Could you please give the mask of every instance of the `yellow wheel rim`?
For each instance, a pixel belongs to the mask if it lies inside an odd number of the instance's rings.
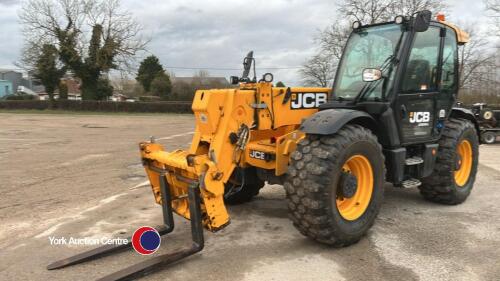
[[[354,195],[350,198],[344,198],[337,194],[336,201],[337,209],[342,217],[346,220],[352,221],[357,219],[364,214],[371,200],[374,182],[373,177],[373,170],[369,161],[365,156],[359,155],[354,155],[347,160],[343,166],[343,171],[350,173],[356,177],[357,181],[357,189]]]
[[[471,172],[473,160],[472,151],[472,147],[471,143],[467,140],[463,140],[457,147],[458,165],[459,168],[454,172],[454,176],[456,184],[460,187],[464,186],[467,182],[469,178]]]

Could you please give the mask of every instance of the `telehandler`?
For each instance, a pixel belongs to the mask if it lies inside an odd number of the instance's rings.
[[[173,212],[191,221],[193,244],[184,250],[154,257],[107,276],[102,280],[117,280],[137,278],[202,250],[204,245],[203,228],[214,232],[227,226],[231,220],[225,205],[247,202],[259,193],[265,182],[284,185],[291,220],[296,228],[304,235],[321,243],[337,247],[348,246],[360,240],[372,226],[382,203],[385,182],[404,188],[418,187],[424,199],[444,204],[459,204],[466,200],[473,187],[478,164],[478,125],[471,111],[454,106],[458,91],[458,45],[468,43],[468,34],[439,17],[432,21],[430,11],[421,11],[410,17],[398,16],[391,22],[369,25],[355,22],[338,67],[333,88],[273,87],[273,76],[269,72],[257,81],[252,51],[243,61],[244,69],[242,77],[231,77],[231,82],[238,87],[226,89],[197,90],[192,105],[197,127],[188,150],[167,151],[152,139],[139,144],[142,162],[150,181],[155,200],[163,208],[164,225],[157,229],[161,236],[174,230]],[[47,269],[55,269],[93,259],[131,246],[127,245],[108,245],[50,264]]]

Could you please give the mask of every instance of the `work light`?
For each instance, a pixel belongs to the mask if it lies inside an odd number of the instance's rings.
[[[354,23],[353,21],[352,27],[353,29],[357,29],[361,27],[362,26],[360,21],[355,21]]]
[[[263,77],[263,80],[266,82],[272,82],[273,80],[273,74],[269,73],[265,73]]]

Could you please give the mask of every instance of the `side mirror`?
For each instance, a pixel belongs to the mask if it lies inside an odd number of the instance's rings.
[[[413,20],[413,29],[417,32],[426,32],[430,24],[432,14],[431,12],[427,10],[422,10],[424,11],[417,12],[416,15]]]
[[[380,69],[372,68],[367,68],[363,70],[362,77],[364,82],[369,82],[376,81],[382,78],[382,73]]]
[[[250,51],[244,59],[243,62],[244,70],[242,76],[243,79],[248,78],[249,72],[250,74],[251,66],[251,65],[253,61],[253,51]]]

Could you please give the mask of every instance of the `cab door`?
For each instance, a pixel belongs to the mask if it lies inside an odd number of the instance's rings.
[[[439,85],[439,78],[441,71],[441,61],[443,38],[443,34],[441,27],[430,25],[427,31],[415,33],[408,58],[403,68],[398,94],[398,99],[395,105],[395,116],[399,126],[401,140],[403,144],[424,142],[436,137],[435,127],[437,122],[436,117],[436,106],[440,96]]]

